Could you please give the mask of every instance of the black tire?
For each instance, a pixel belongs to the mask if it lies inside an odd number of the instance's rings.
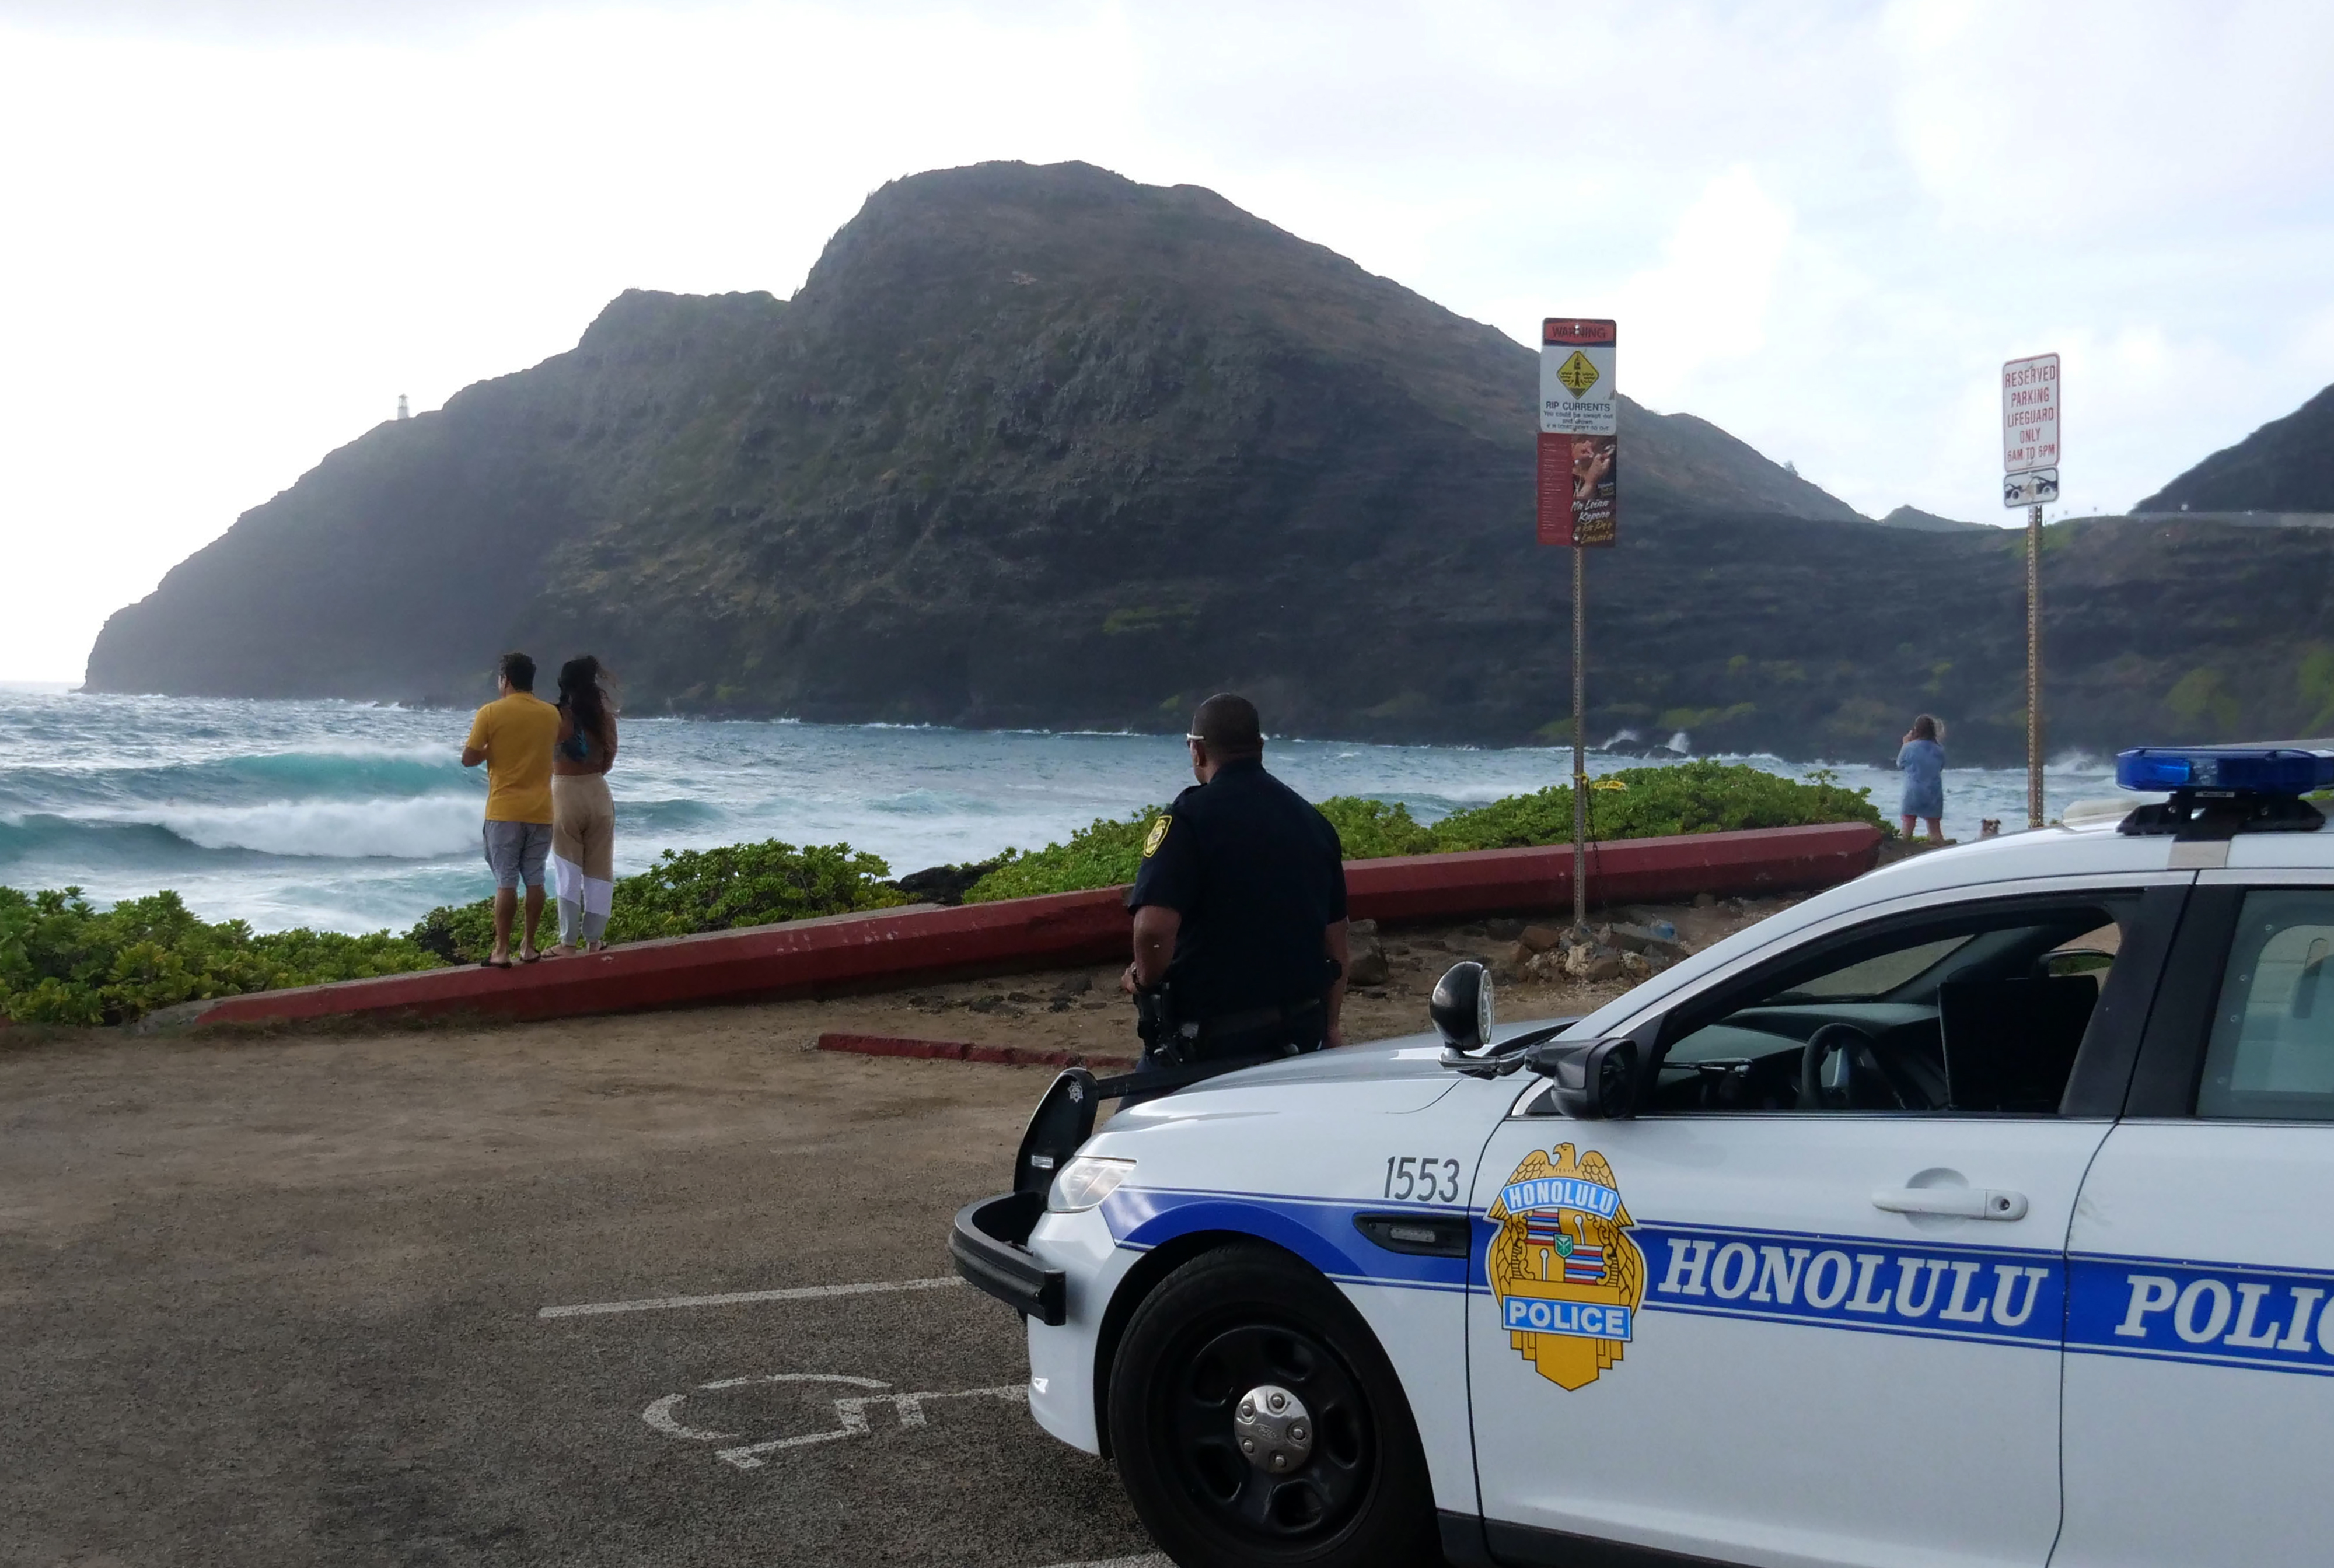
[[[1337,1290],[1310,1267],[1276,1248],[1239,1244],[1207,1253],[1173,1270],[1135,1310],[1110,1371],[1107,1419],[1117,1469],[1138,1515],[1160,1547],[1182,1568],[1410,1568],[1442,1562],[1431,1487],[1421,1447],[1399,1380],[1365,1322]],[[1245,1390],[1257,1385],[1284,1388],[1304,1404],[1313,1422],[1309,1454],[1286,1474],[1270,1475],[1243,1457],[1233,1431],[1234,1414]]]

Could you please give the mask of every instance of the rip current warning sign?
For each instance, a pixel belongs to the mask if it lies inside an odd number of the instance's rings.
[[[1611,320],[1549,319],[1544,321],[1541,361],[1539,430],[1548,434],[1612,436],[1617,433],[1617,405],[1614,370],[1616,324]]]
[[[1615,384],[1615,324],[1613,321],[1551,318],[1544,320],[1538,461],[1538,537],[1541,544],[1569,546],[1610,546],[1617,540],[1617,396]]]

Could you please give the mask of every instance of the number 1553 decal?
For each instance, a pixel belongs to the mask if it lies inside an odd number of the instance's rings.
[[[1439,1157],[1390,1156],[1387,1159],[1383,1198],[1420,1202],[1456,1202],[1460,1197],[1460,1160]]]

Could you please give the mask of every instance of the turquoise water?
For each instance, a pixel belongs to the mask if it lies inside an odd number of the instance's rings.
[[[490,890],[477,850],[484,777],[458,765],[469,715],[340,703],[78,696],[53,691],[0,690],[0,884],[24,889],[79,884],[101,903],[172,887],[206,919],[245,918],[256,928],[402,928],[435,904],[474,899]],[[624,720],[622,754],[611,782],[619,810],[618,872],[639,871],[661,851],[776,837],[796,842],[844,841],[884,857],[895,873],[1052,842],[1092,820],[1168,799],[1190,779],[1183,745],[1174,736],[1004,732],[657,718]],[[1274,741],[1267,765],[1307,795],[1358,794],[1406,803],[1420,820],[1563,780],[1569,752]],[[1956,768],[1946,774],[1948,833],[1972,838],[1982,815],[2022,821],[2023,773]],[[2099,768],[2080,762],[2049,770],[2049,806],[2111,792]],[[1890,771],[1843,766],[1837,771],[1893,813],[1898,780]],[[1644,765],[1632,758],[1592,752],[1591,773]],[[1803,765],[1744,758],[1792,777]]]

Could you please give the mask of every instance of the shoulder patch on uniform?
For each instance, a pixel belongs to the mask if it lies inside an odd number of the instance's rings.
[[[1172,817],[1167,814],[1162,814],[1153,821],[1143,844],[1143,856],[1147,859],[1154,854],[1163,842],[1167,835]]]

